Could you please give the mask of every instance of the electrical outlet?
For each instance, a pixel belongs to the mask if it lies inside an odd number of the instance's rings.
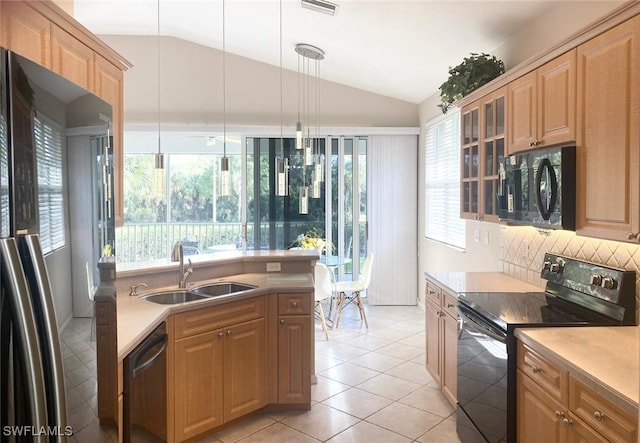
[[[281,263],[279,262],[269,262],[267,263],[266,264],[266,272],[280,272],[281,270]]]
[[[521,244],[521,254],[523,258],[528,258],[529,256],[529,244],[527,241],[523,241]]]
[[[480,230],[475,228],[473,234],[474,242],[479,243],[480,241]]]

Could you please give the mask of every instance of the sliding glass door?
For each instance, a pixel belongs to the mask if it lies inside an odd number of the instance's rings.
[[[327,203],[328,207],[327,214],[332,214],[327,220],[330,235],[329,239],[335,246],[334,253],[348,263],[338,268],[338,279],[357,279],[367,253],[367,169],[366,165],[367,155],[367,137],[330,137],[331,154],[329,161],[329,165],[331,179],[329,184],[331,198]]]

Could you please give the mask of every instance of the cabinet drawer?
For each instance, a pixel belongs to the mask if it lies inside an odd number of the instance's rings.
[[[442,292],[440,288],[429,281],[427,281],[425,291],[425,297],[440,306],[442,298]]]
[[[175,315],[175,335],[176,339],[214,330],[225,326],[264,317],[265,307],[263,295],[247,299],[181,313]]]
[[[289,294],[278,294],[278,315],[309,315],[311,312],[311,303],[312,295],[309,293],[293,293]]]
[[[547,393],[560,402],[566,404],[568,393],[568,372],[559,369],[549,361],[519,341],[517,349],[517,367],[526,375],[547,391]]]
[[[621,442],[633,442],[637,441],[637,414],[633,417],[610,401],[604,398],[594,390],[570,376],[569,397],[569,406],[572,411],[584,421],[599,432],[610,441]]]
[[[457,313],[456,309],[457,305],[457,298],[447,292],[442,291],[442,311],[454,318],[457,318]]]

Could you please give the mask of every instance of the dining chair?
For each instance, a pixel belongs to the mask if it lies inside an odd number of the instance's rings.
[[[374,253],[369,253],[365,259],[361,276],[358,280],[352,281],[338,281],[335,285],[335,290],[338,295],[338,300],[336,310],[337,312],[334,327],[338,327],[342,311],[346,305],[353,303],[356,304],[359,310],[361,320],[363,320],[368,329],[368,325],[362,299],[361,293],[367,289],[370,283],[372,267],[374,257]]]
[[[327,340],[329,340],[329,337],[324,313],[321,302],[327,299],[331,299],[333,295],[333,273],[327,266],[321,263],[316,263],[315,267],[314,282],[315,304],[314,308],[316,313],[320,320],[323,331]]]
[[[88,297],[91,302],[92,306],[92,314],[90,334],[90,340],[93,340],[95,329],[96,316],[95,315],[95,304],[94,297],[96,290],[94,284],[93,273],[89,262],[87,260],[86,265],[86,271],[87,281]]]

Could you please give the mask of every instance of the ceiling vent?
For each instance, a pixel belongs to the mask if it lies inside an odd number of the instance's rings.
[[[337,5],[327,1],[321,0],[301,0],[301,5],[302,7],[333,16],[336,13]]]

